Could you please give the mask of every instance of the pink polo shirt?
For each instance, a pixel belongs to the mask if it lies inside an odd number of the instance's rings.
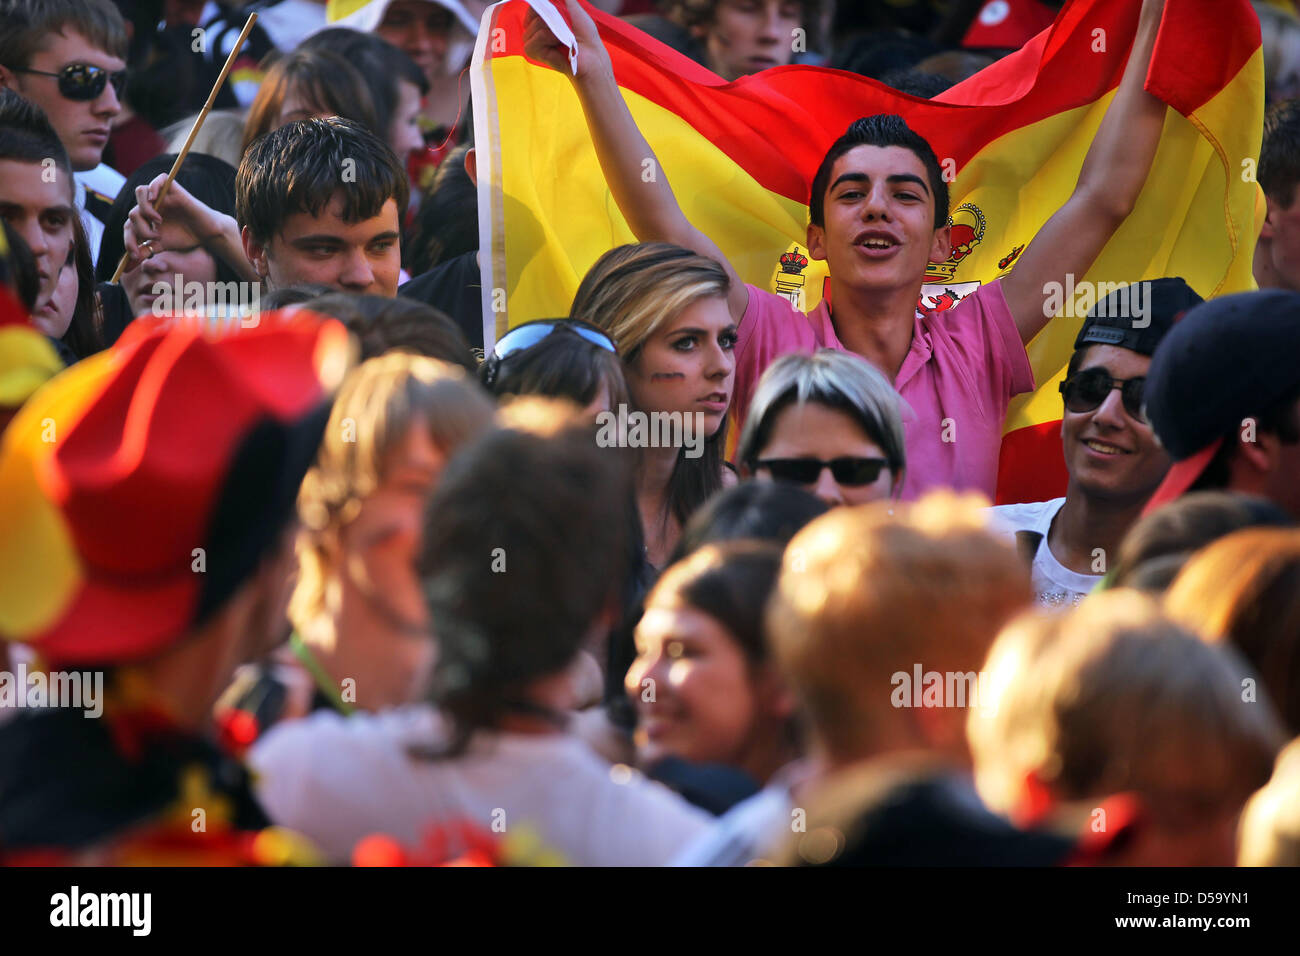
[[[998,280],[981,286],[948,311],[916,315],[912,343],[894,384],[908,407],[902,409],[907,465],[901,496],[910,500],[937,486],[979,491],[994,497],[1002,429],[1010,398],[1034,388],[1033,372]],[[820,346],[847,351],[837,337],[825,299],[809,314],[798,313],[786,298],[749,285],[749,303],[739,327],[736,351],[735,406],[737,421],[742,424],[759,377],[775,358],[791,352],[810,353]]]

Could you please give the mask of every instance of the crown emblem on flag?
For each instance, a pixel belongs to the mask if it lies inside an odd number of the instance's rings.
[[[809,260],[796,243],[791,250],[779,256],[779,271],[776,273],[774,283],[777,294],[787,297],[798,310],[803,308],[803,289],[806,279],[802,272],[809,264]]]
[[[779,260],[781,267],[783,273],[798,275],[808,265],[809,260],[795,249],[782,255]]]
[[[963,203],[955,209],[949,219],[951,242],[951,254],[943,263],[928,263],[924,277],[927,282],[946,282],[952,280],[960,264],[983,239],[986,228],[986,219],[982,210],[973,203]]]

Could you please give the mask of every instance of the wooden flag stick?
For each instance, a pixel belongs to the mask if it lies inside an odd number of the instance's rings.
[[[183,145],[154,202],[156,206],[161,204],[187,155],[233,65],[239,53],[258,17],[257,12],[252,12],[237,39],[204,105],[195,120]],[[111,280],[114,284],[119,282],[129,257],[125,251]]]

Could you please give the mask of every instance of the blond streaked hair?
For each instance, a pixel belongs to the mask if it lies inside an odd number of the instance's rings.
[[[729,280],[724,269],[714,260],[669,243],[652,242],[619,246],[602,255],[584,277],[575,295],[569,318],[585,321],[606,331],[614,341],[620,357],[626,363],[633,361],[640,347],[661,326],[699,299],[711,297],[725,298],[729,290]]]
[[[725,302],[731,283],[723,267],[716,261],[676,245],[656,242],[619,246],[602,255],[584,277],[576,293],[568,318],[585,321],[606,331],[613,340],[625,367],[637,363],[643,345],[654,333],[696,301],[714,296]],[[667,488],[667,511],[682,525],[711,496],[721,490],[727,425],[725,421],[705,442],[701,456],[686,459],[684,446],[680,451]]]
[[[1300,733],[1300,531],[1293,528],[1254,528],[1231,533],[1198,551],[1183,567],[1166,594],[1165,607],[1170,615],[1210,640],[1226,640],[1236,647],[1255,668],[1278,707],[1290,733]]]
[[[335,597],[328,593],[338,555],[338,533],[358,512],[364,500],[383,482],[390,457],[416,423],[425,427],[433,444],[446,456],[493,426],[495,411],[492,401],[462,368],[429,357],[393,352],[368,360],[351,371],[339,389],[316,461],[305,477],[299,493],[298,508],[303,527],[298,540],[299,576],[290,605],[290,618],[301,631],[327,609]]]
[[[1044,615],[1015,622],[1007,641],[1025,641],[1014,629],[1038,628],[1033,640],[1043,647],[1029,672],[1015,677],[1016,694],[1024,695],[1014,709],[1024,725],[1011,740],[1024,771],[1031,771],[1063,801],[1094,799],[1135,791],[1155,816],[1193,822],[1235,808],[1268,779],[1272,762],[1283,742],[1282,729],[1267,695],[1244,682],[1251,677],[1246,663],[1228,647],[1208,645],[1198,635],[1169,619],[1152,598],[1128,588],[1092,595],[1068,615]],[[989,750],[980,746],[977,757]]]
[[[891,674],[910,673],[918,662],[926,671],[977,671],[999,629],[1032,599],[1027,569],[1012,547],[988,527],[985,498],[939,491],[913,504],[880,503],[838,508],[812,521],[790,541],[766,620],[776,659],[803,701],[818,741],[837,759],[852,760],[864,757],[890,708]]]
[[[1238,866],[1300,866],[1300,738],[1289,743],[1277,759],[1272,776],[1267,784],[1252,796],[1243,812],[1239,832]]]

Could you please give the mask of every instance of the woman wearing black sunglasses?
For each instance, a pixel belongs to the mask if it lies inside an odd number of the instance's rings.
[[[765,480],[783,481],[806,487],[829,505],[860,504],[895,495],[900,488],[906,463],[899,396],[883,375],[871,365],[852,353],[821,349],[811,355],[789,354],[770,364],[757,385],[736,453],[743,473]]]

